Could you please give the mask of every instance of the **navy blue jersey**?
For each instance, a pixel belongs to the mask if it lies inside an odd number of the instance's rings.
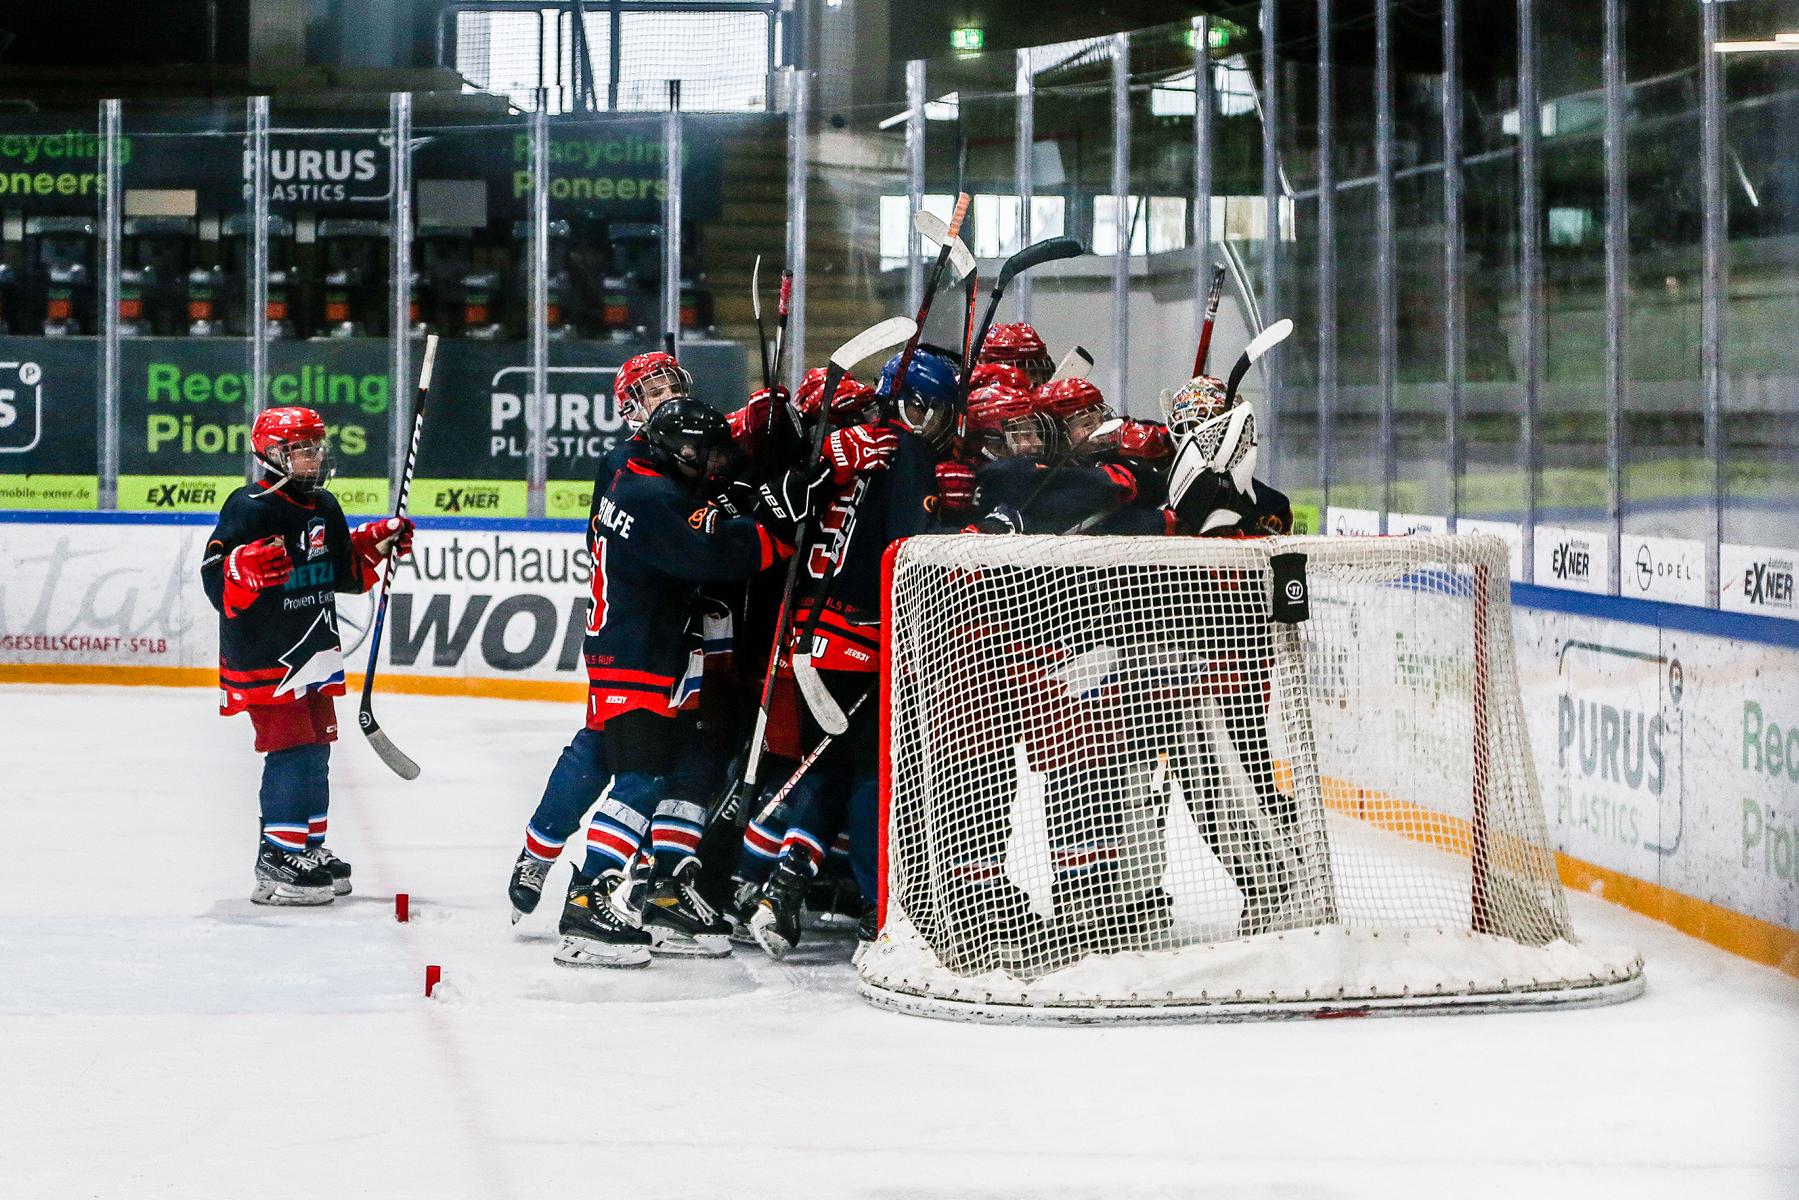
[[[1256,537],[1290,533],[1294,525],[1290,501],[1285,494],[1256,478],[1253,482],[1255,494],[1254,502],[1240,496],[1233,510],[1240,515],[1236,523],[1215,528],[1208,532],[1208,536]]]
[[[1026,534],[1059,534],[1071,532],[1097,517],[1102,522],[1132,502],[1136,489],[1134,479],[1120,468],[1108,471],[1104,465],[1069,463],[1059,469],[1039,459],[1019,456],[998,460],[982,468],[976,476],[976,508],[984,514],[1003,504],[1021,512]]]
[[[936,455],[926,442],[894,421],[884,425],[896,433],[899,445],[887,469],[859,477],[831,499],[820,514],[817,534],[810,542],[800,575],[794,620],[795,642],[809,620],[820,584],[824,581],[826,601],[818,619],[812,651],[815,663],[822,668],[870,672],[877,668],[883,556],[892,542],[927,532],[935,526],[937,510]]]
[[[594,561],[591,610],[583,648],[590,684],[588,727],[599,729],[610,717],[639,708],[672,714],[679,700],[674,694],[677,681],[686,676],[691,646],[686,635],[697,585],[746,580],[774,563],[782,552],[774,538],[752,519],[730,517],[663,474],[645,457],[629,457],[596,498],[586,538]]]
[[[228,495],[208,542],[201,566],[201,579],[208,599],[220,615],[220,659],[221,713],[231,714],[252,706],[285,703],[313,692],[336,696],[344,693],[344,672],[336,622],[335,592],[364,592],[378,576],[362,567],[351,548],[346,520],[335,497],[322,490],[303,498],[258,483],[242,486]],[[286,583],[263,591],[244,607],[227,601],[223,561],[234,549],[273,536],[281,538],[294,568]]]

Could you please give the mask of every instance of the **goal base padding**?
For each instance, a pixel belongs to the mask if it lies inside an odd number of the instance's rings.
[[[871,1005],[911,1015],[975,1022],[1014,1024],[1097,1024],[1163,1022],[1206,1022],[1490,1012],[1553,1007],[1585,1007],[1624,1002],[1642,994],[1646,983],[1640,956],[1620,948],[1558,941],[1539,948],[1453,930],[1368,931],[1326,926],[1146,953],[1094,954],[1062,970],[1024,980],[998,970],[963,976],[943,968],[902,918],[859,959],[859,992]]]

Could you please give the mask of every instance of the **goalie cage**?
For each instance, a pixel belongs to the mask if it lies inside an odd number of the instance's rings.
[[[860,991],[872,1003],[910,1013],[970,1020],[1071,1023],[1351,1015],[1609,1003],[1641,994],[1642,960],[1631,951],[1576,942],[1549,842],[1525,727],[1513,653],[1507,550],[1494,536],[1221,539],[958,536],[915,537],[888,550],[881,807],[881,934],[859,957]],[[1272,619],[1274,558],[1302,553],[1310,616],[1293,624]]]

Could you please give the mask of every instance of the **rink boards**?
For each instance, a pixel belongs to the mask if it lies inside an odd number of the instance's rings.
[[[1521,686],[1549,827],[1564,882],[1626,905],[1750,958],[1799,974],[1799,623],[1514,584],[1515,626]],[[216,685],[217,618],[199,587],[198,569],[211,518],[98,514],[48,519],[0,519],[0,681]],[[581,702],[585,692],[579,653],[593,566],[573,521],[434,521],[421,525],[414,560],[397,575],[382,652],[383,689]],[[341,635],[352,672],[363,660],[371,598],[340,597]]]

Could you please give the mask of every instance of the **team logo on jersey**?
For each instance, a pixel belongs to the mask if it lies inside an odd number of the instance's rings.
[[[716,527],[719,514],[717,509],[707,504],[695,510],[688,517],[688,523],[694,530],[704,533],[712,533]]]
[[[308,560],[318,558],[328,552],[326,524],[322,518],[315,517],[307,525],[304,541]]]

